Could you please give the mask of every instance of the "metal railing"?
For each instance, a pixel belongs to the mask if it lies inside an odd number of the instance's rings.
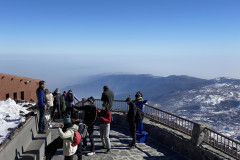
[[[205,133],[204,142],[209,145],[216,149],[221,151],[235,158],[240,159],[240,142],[223,135],[215,131],[208,128],[205,128]]]
[[[186,119],[170,113],[149,105],[145,104],[143,108],[144,114],[145,112],[145,117],[146,117],[159,123],[168,127],[176,130],[182,133],[186,134],[190,136],[192,135],[193,127],[196,122]],[[239,142],[221,134],[215,131],[208,128],[205,128],[205,132],[204,143],[205,143],[216,149],[225,153],[232,157],[239,159],[240,159],[240,142]],[[127,112],[128,110],[128,106],[126,102],[122,100],[114,100],[113,105],[113,111]],[[102,104],[101,100],[97,99],[95,102],[96,107],[101,108]]]

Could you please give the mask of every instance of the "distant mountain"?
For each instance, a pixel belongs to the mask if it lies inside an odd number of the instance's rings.
[[[122,100],[126,99],[130,94],[133,99],[135,94],[138,90],[142,92],[145,99],[149,100],[148,103],[161,109],[197,122],[202,122],[210,124],[213,128],[219,132],[236,139],[240,140],[240,92],[240,80],[238,79],[227,78],[223,77],[209,80],[186,76],[176,76],[174,75],[166,77],[161,77],[150,75],[136,75],[125,74],[121,75],[109,75],[89,78],[87,82],[82,83],[64,88],[64,90],[72,89],[79,98],[93,96],[96,98],[100,98],[103,90],[103,85],[108,85],[111,90],[115,93],[115,99]]]
[[[111,90],[115,93],[115,99],[124,99],[130,95],[134,97],[135,93],[140,90],[144,95],[144,97],[150,100],[157,102],[161,97],[177,91],[181,91],[193,89],[197,89],[201,87],[212,83],[212,81],[192,77],[184,76],[177,76],[161,77],[150,75],[144,75],[146,74],[139,75],[135,75],[126,74],[122,75],[110,75],[102,76],[98,78],[95,76],[87,82],[82,83],[75,85],[69,86],[62,89],[65,90],[72,89],[78,97],[82,97],[95,96],[96,98],[100,98],[102,93],[103,89],[102,89],[104,85],[108,85]]]

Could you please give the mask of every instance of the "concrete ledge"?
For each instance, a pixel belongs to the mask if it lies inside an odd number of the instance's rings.
[[[191,137],[182,133],[167,127],[156,122],[152,121],[147,118],[144,118],[144,121],[143,130],[148,132],[150,137],[180,154],[190,159],[195,160],[233,160],[235,159],[221,152],[214,149],[208,145],[193,146],[190,140],[192,138]],[[116,112],[112,112],[114,120],[113,124],[121,127],[128,128],[128,123],[126,118],[122,113]]]
[[[51,139],[51,132],[49,131],[48,130],[46,134],[40,134],[36,135],[31,143],[20,157],[19,159],[24,159],[26,158],[36,160],[42,160],[43,156],[44,158],[45,147],[50,143]]]
[[[41,154],[44,155],[44,148],[46,144],[48,144],[51,140],[51,134],[49,134],[49,132],[45,135],[37,135],[38,127],[38,114],[34,114],[28,119],[27,119],[26,123],[22,126],[20,130],[11,137],[11,140],[7,140],[7,141],[2,147],[1,145],[0,156],[0,160],[14,160],[21,159],[21,155],[28,150],[30,144],[35,140],[43,141],[41,142],[44,144],[43,146],[41,151],[40,149]],[[27,157],[30,158],[31,160],[31,157]]]

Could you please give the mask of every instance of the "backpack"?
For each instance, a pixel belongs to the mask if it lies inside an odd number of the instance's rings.
[[[87,133],[88,126],[87,125],[83,123],[79,123],[80,133],[81,137],[84,138],[86,137]]]
[[[81,136],[79,132],[77,130],[76,132],[75,130],[74,135],[72,146],[75,146],[79,144],[81,140]]]
[[[144,116],[144,112],[140,109],[137,107],[136,108],[136,112],[135,119],[135,123],[139,123],[143,120]]]
[[[67,101],[69,102],[73,102],[73,92],[72,94],[71,92],[67,94]]]

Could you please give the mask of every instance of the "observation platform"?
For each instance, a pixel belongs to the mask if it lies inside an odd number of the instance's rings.
[[[240,142],[225,136],[207,127],[189,120],[148,105],[144,105],[144,109],[145,117],[143,121],[143,130],[149,133],[145,143],[137,143],[137,148],[130,150],[128,148],[128,144],[132,141],[126,117],[124,113],[128,111],[128,105],[123,101],[115,100],[114,103],[112,113],[114,120],[110,130],[110,138],[112,146],[111,153],[105,154],[106,149],[101,149],[102,143],[101,145],[98,120],[96,121],[94,134],[95,150],[96,154],[92,156],[86,156],[90,149],[90,145],[85,152],[83,150],[83,160],[147,160],[183,160],[187,159],[198,160],[233,160],[240,159]],[[52,122],[53,127],[47,131],[47,133],[43,135],[38,135],[38,110],[34,109],[33,110],[32,114],[28,116],[26,122],[0,147],[0,160],[40,160],[44,159],[44,155],[45,147],[56,138],[59,136],[57,129],[62,120],[57,120],[56,122]],[[62,151],[60,148],[52,160],[63,160],[64,158]],[[102,103],[99,99],[94,102],[96,107],[101,108]],[[74,155],[74,160],[78,158]]]
[[[106,149],[101,148],[102,144],[101,142],[99,129],[99,125],[97,124],[94,128],[95,155],[91,156],[87,156],[87,153],[90,152],[90,143],[88,138],[87,137],[88,142],[88,146],[86,150],[82,151],[83,155],[83,160],[139,160],[187,160],[187,159],[168,148],[151,138],[148,138],[146,143],[137,143],[137,147],[135,149],[129,150],[128,144],[131,142],[132,138],[131,138],[129,130],[115,125],[111,127],[110,134],[110,138],[112,146],[111,152],[109,154],[105,154]],[[56,122],[52,122],[53,127],[50,129],[52,138],[52,140],[56,139],[59,135],[57,129],[60,123],[60,121]],[[58,149],[57,153],[56,154],[52,159],[53,160],[64,160],[64,155],[63,157],[62,149]],[[77,160],[77,157],[75,153],[73,160]]]

